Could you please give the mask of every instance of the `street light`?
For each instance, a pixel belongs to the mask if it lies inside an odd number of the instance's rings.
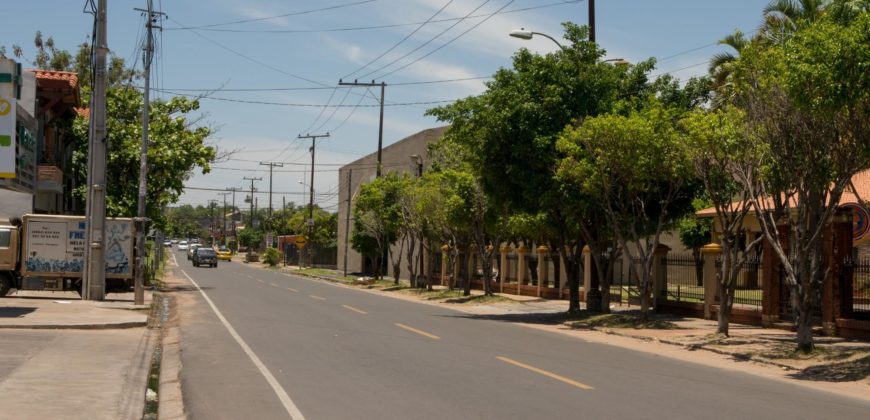
[[[566,48],[554,38],[546,34],[524,29],[526,28],[519,28],[521,29],[516,29],[509,32],[509,36],[525,40],[531,40],[534,35],[539,35],[547,38],[551,40],[563,50]],[[615,58],[611,59],[602,60],[601,62],[613,62],[618,65],[625,65],[630,63],[622,58]]]
[[[525,40],[531,40],[534,35],[539,35],[547,38],[551,40],[555,43],[561,48],[564,49],[561,43],[560,43],[553,37],[543,33],[531,31],[524,28],[521,28],[510,31],[509,36]]]

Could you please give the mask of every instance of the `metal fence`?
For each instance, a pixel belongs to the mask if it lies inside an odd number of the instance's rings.
[[[737,286],[734,303],[737,304],[753,306],[760,308],[762,304],[761,273],[762,267],[760,258],[756,257],[748,258],[742,265],[737,280]]]
[[[667,276],[667,299],[679,302],[688,302],[699,303],[704,301],[703,272],[703,259],[697,262],[692,254],[670,254],[662,260],[666,268]]]
[[[855,319],[870,320],[870,259],[847,259],[843,265],[843,272],[846,281],[851,282],[852,293],[851,300],[851,304],[852,314]]]

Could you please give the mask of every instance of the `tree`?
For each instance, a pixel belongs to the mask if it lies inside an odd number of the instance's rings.
[[[845,24],[828,19],[822,19],[797,31],[782,43],[771,46],[757,45],[748,48],[737,69],[740,89],[739,104],[745,110],[755,147],[762,155],[758,178],[741,180],[748,190],[766,239],[780,261],[796,315],[799,349],[809,352],[813,347],[811,320],[813,301],[827,273],[827,264],[823,255],[825,230],[839,204],[842,193],[856,173],[870,166],[870,33],[870,14],[864,13]],[[788,228],[787,248],[776,229],[781,225]]]
[[[261,233],[251,228],[247,228],[239,230],[238,235],[238,240],[240,245],[245,247],[250,250],[259,247],[261,242],[263,238]]]
[[[561,185],[552,179],[560,157],[555,142],[563,129],[574,121],[611,111],[620,100],[629,108],[632,99],[650,90],[646,74],[653,66],[653,60],[634,65],[618,65],[600,62],[605,52],[587,39],[588,29],[565,22],[565,36],[571,43],[559,52],[541,56],[522,48],[513,56],[513,69],[499,69],[483,94],[458,101],[453,104],[429,110],[428,114],[452,125],[444,136],[467,147],[472,171],[476,174],[482,188],[496,208],[505,208],[530,214],[546,214],[557,235],[552,240],[566,266],[570,287],[569,311],[579,311],[579,272],[582,244],[579,226],[585,218],[576,216],[577,206],[566,200]]]
[[[693,194],[689,187],[691,175],[685,152],[673,123],[676,111],[665,108],[654,99],[646,109],[626,116],[609,114],[588,118],[579,127],[566,129],[564,141],[582,146],[583,154],[568,157],[583,174],[585,190],[598,200],[611,230],[619,242],[621,249],[631,260],[640,276],[641,309],[644,319],[648,316],[651,287],[653,254],[658,247],[661,233],[690,209],[690,204]]]
[[[749,132],[746,127],[744,114],[739,109],[729,107],[711,112],[697,110],[683,118],[680,124],[695,174],[704,184],[707,198],[716,210],[716,220],[722,252],[722,261],[719,265],[718,282],[719,309],[718,314],[718,333],[728,335],[731,310],[734,302],[738,276],[741,268],[761,238],[746,243],[746,217],[753,209],[748,190],[741,185],[741,180],[755,179],[759,164],[757,151],[753,147]]]
[[[389,173],[384,176],[362,186],[354,206],[354,230],[351,239],[353,249],[372,259],[375,264],[374,274],[376,278],[380,278],[382,265],[389,256],[391,246],[399,237],[401,226],[401,213],[399,201],[401,192],[399,176],[394,173]],[[398,277],[394,280],[398,284]]]
[[[701,248],[710,243],[711,237],[712,219],[698,218],[692,214],[684,217],[679,221],[677,226],[679,238],[682,245],[691,250],[696,272],[696,283],[699,287],[703,285],[703,261],[701,253]],[[693,210],[697,211],[713,206],[709,199],[697,198],[692,203]]]

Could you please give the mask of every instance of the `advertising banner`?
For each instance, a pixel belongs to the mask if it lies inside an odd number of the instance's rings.
[[[11,98],[0,97],[0,178],[15,178],[16,174],[16,106],[15,99]]]
[[[83,217],[56,216],[35,216],[27,215],[25,219],[24,264],[25,274],[32,275],[75,277],[81,276],[84,267],[86,223]],[[133,224],[130,219],[107,219],[106,224],[106,278],[132,278],[133,244],[134,239]]]

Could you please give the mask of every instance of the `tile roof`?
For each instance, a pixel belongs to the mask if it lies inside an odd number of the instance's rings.
[[[840,201],[841,204],[854,203],[866,203],[870,198],[870,169],[867,169],[856,174],[851,178],[852,185],[846,187]],[[715,208],[711,207],[695,212],[696,217],[712,217],[716,215]]]
[[[71,88],[76,88],[78,85],[78,77],[77,73],[73,72],[59,71],[35,69],[27,69],[33,72],[36,76],[37,80],[55,80],[64,81],[68,82]]]

